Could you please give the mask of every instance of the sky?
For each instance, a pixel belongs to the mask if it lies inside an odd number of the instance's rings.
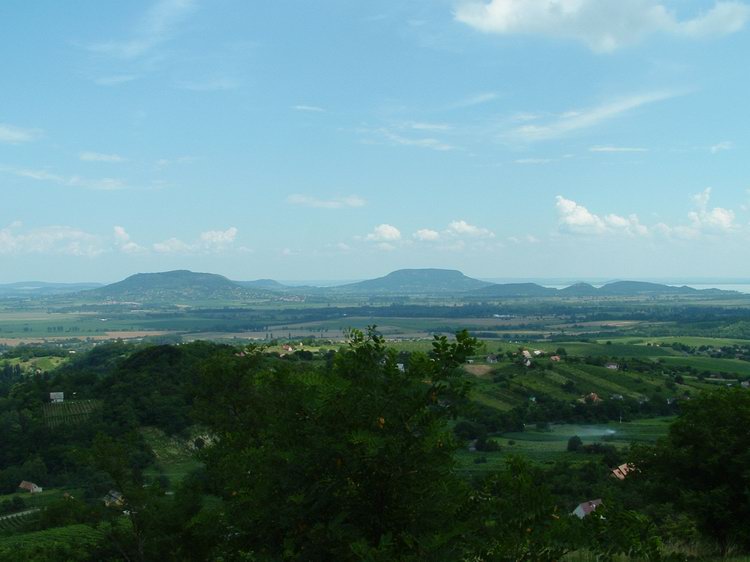
[[[258,0],[7,1],[0,3],[0,215],[0,281],[115,281],[134,273],[182,269],[219,273],[234,279],[363,279],[410,267],[454,268],[480,278],[749,278],[750,259],[750,1],[677,0]]]

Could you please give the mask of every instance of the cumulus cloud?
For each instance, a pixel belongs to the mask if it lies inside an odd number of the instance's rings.
[[[67,226],[49,226],[22,231],[22,223],[15,223],[7,227],[0,229],[0,254],[12,255],[27,254],[57,254],[88,257],[94,257],[104,252],[105,248],[100,238],[94,235],[79,229]]]
[[[36,140],[41,135],[40,130],[18,127],[7,124],[0,123],[0,143],[15,144],[19,144]]]
[[[574,201],[561,196],[556,196],[556,206],[558,214],[559,225],[562,230],[569,233],[599,235],[608,233],[613,234],[619,233],[631,236],[645,236],[649,234],[649,229],[640,223],[638,216],[633,214],[626,217],[615,214],[609,214],[603,217],[593,213],[584,206]]]
[[[494,238],[495,234],[488,229],[470,224],[464,220],[455,220],[450,222],[446,231],[447,234],[453,236],[464,236],[478,238]]]
[[[374,228],[375,229],[364,238],[369,241],[382,242],[393,242],[401,239],[401,232],[394,226],[387,224],[381,224]]]
[[[195,246],[188,244],[177,238],[173,237],[164,241],[155,243],[152,246],[154,251],[160,253],[181,253],[185,254],[194,252]]]
[[[336,209],[361,207],[366,205],[366,200],[355,195],[330,199],[321,199],[309,196],[298,194],[294,194],[287,197],[286,201],[290,204],[316,208]]]
[[[661,2],[651,0],[466,0],[459,4],[455,14],[457,20],[483,32],[507,35],[520,34],[556,37],[580,41],[596,52],[609,53],[625,46],[635,44],[653,34],[661,33],[690,38],[720,36],[741,31],[750,16],[750,6],[744,2],[734,1],[717,1],[711,9],[688,19],[680,19]]]
[[[130,254],[142,252],[146,249],[132,241],[130,236],[123,226],[114,226],[113,229],[116,247],[122,252]]]
[[[154,243],[152,246],[153,250],[158,253],[189,254],[203,254],[220,253],[229,249],[234,244],[239,230],[235,227],[231,227],[225,230],[213,230],[200,233],[198,240],[192,243],[188,243],[178,238],[173,237],[161,242]],[[246,252],[251,249],[242,247],[241,251]]]
[[[207,231],[200,234],[201,243],[207,248],[220,249],[232,244],[235,240],[239,230],[235,227],[231,227],[224,231],[218,230]]]
[[[414,238],[421,241],[435,241],[440,239],[440,232],[430,229],[421,229],[416,231],[413,235]]]
[[[703,230],[718,232],[726,232],[735,229],[735,213],[731,210],[719,207],[710,208],[709,205],[712,189],[707,187],[704,191],[693,196],[693,200],[696,205],[697,209],[689,213],[688,217],[694,229]]]

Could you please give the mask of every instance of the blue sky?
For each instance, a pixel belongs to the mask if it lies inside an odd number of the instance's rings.
[[[0,4],[2,86],[0,92],[0,280],[113,281],[136,272],[186,268],[220,273],[236,279],[352,279],[381,275],[400,267],[448,267],[479,277],[653,278],[658,277],[750,277],[750,78],[746,61],[750,48],[750,2],[701,0],[412,0],[363,2],[348,0],[249,2],[234,0],[44,1]]]

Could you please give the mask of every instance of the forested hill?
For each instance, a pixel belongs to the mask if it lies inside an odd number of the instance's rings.
[[[390,273],[383,277],[333,288],[330,292],[339,292],[369,294],[385,293],[402,294],[460,293],[470,291],[492,285],[489,283],[471,278],[456,270],[438,269],[402,269]]]
[[[200,273],[183,270],[155,273],[140,273],[129,277],[122,281],[96,289],[79,293],[86,299],[100,299],[139,302],[224,301],[239,301],[275,298],[275,294],[267,289],[244,287],[220,275],[208,273]]]

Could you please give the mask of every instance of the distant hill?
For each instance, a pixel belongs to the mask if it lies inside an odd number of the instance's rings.
[[[241,286],[246,287],[279,291],[286,290],[290,289],[290,287],[272,279],[257,279],[259,280],[245,281],[236,281],[235,283]]]
[[[274,298],[274,293],[264,289],[244,287],[220,275],[208,273],[198,273],[184,270],[155,273],[140,273],[129,277],[122,281],[92,290],[82,292],[81,296],[86,299],[157,303],[181,303],[195,301],[238,301]]]
[[[616,281],[597,288],[587,283],[577,283],[562,289],[557,289],[545,287],[532,283],[514,283],[493,285],[471,292],[471,296],[496,298],[529,297],[631,297],[648,296],[678,296],[685,295],[722,296],[737,294],[736,292],[713,289],[698,290],[687,286],[672,286],[655,283],[635,281]]]
[[[544,287],[535,283],[509,283],[507,284],[493,284],[471,292],[471,296],[482,297],[506,298],[519,297],[541,297],[554,296],[558,293],[557,289]]]
[[[383,277],[331,288],[330,291],[337,293],[376,294],[447,294],[464,293],[491,285],[490,283],[471,278],[456,270],[436,269],[403,269],[392,272]]]
[[[559,296],[575,296],[579,297],[590,296],[596,296],[600,295],[599,289],[587,283],[581,282],[559,290]]]
[[[617,281],[603,285],[598,290],[599,295],[628,296],[651,295],[672,295],[695,294],[700,292],[696,289],[685,286],[678,287],[649,282],[629,281]]]

